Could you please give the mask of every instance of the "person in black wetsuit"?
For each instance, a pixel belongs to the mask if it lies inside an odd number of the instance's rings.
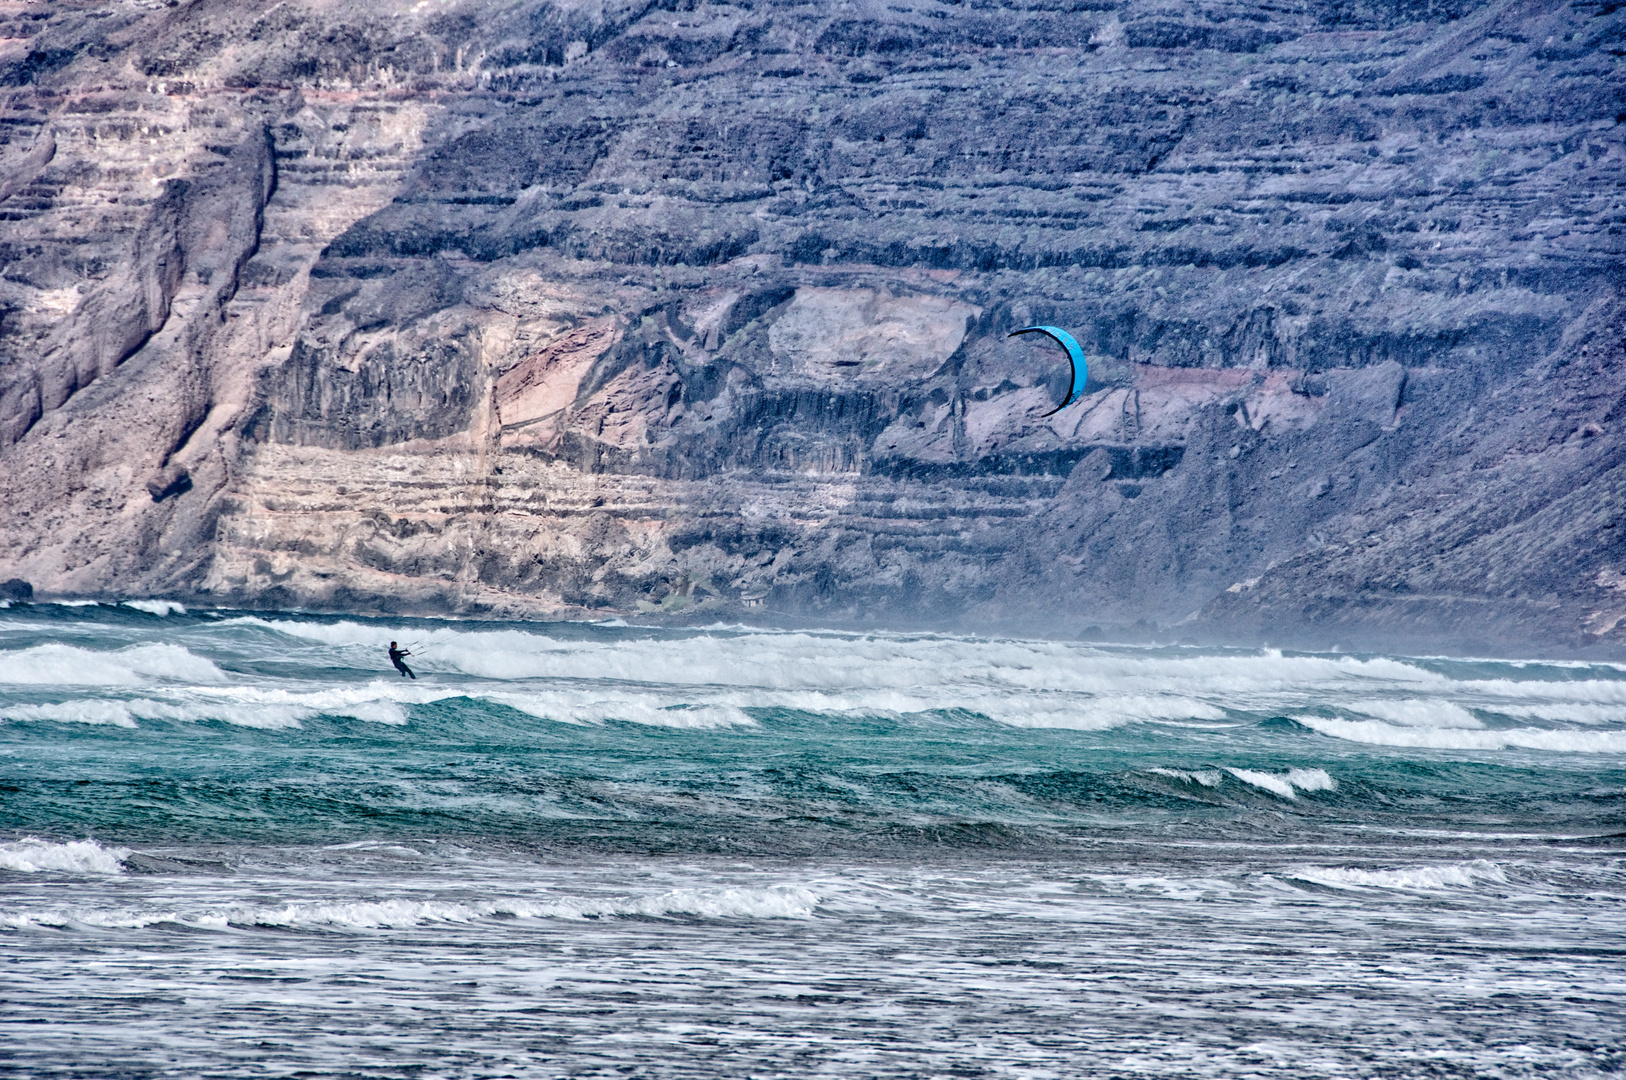
[[[389,658],[396,669],[403,675],[415,679],[415,675],[412,671],[404,662],[403,657],[411,655],[409,651],[397,648],[396,641],[390,641],[388,650]]]

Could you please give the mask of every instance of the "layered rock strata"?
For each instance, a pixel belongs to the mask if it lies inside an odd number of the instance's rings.
[[[58,595],[158,594],[207,603],[524,615],[763,617],[1376,646],[1610,651],[1626,638],[1622,462],[1623,11],[1605,3],[1311,2],[1291,8],[1106,0],[1079,3],[703,4],[20,3],[0,1],[0,305],[0,573]],[[1035,321],[1068,326],[1093,358],[1084,400],[1048,417],[1068,378],[1054,350],[1007,333]]]

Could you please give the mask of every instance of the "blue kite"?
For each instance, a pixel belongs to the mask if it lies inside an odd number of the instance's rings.
[[[1049,412],[1041,415],[1048,417],[1068,406],[1080,397],[1088,380],[1088,368],[1086,356],[1076,339],[1065,330],[1052,326],[1029,326],[1010,333],[1010,337],[1033,333],[1045,334],[1063,347],[1068,355],[1072,370],[1072,383],[1062,403]]]

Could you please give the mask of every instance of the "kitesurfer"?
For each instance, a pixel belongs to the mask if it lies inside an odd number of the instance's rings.
[[[404,657],[412,655],[408,650],[398,649],[396,641],[391,641],[389,645],[388,654],[393,666],[403,675],[415,679],[415,675],[412,671],[404,662]]]

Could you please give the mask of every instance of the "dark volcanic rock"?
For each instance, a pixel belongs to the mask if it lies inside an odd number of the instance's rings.
[[[452,4],[394,15],[366,5],[197,0],[170,8],[13,4],[0,151],[0,456],[6,543],[0,561],[54,593],[137,588],[235,602],[520,613],[568,610],[719,613],[1425,648],[1615,649],[1626,632],[1621,481],[1624,11],[1610,5],[1318,1],[1294,8],[1101,0],[1080,4]],[[1070,327],[1092,356],[1085,400],[1049,418],[1067,375],[1051,351],[1007,332],[1040,320]]]

